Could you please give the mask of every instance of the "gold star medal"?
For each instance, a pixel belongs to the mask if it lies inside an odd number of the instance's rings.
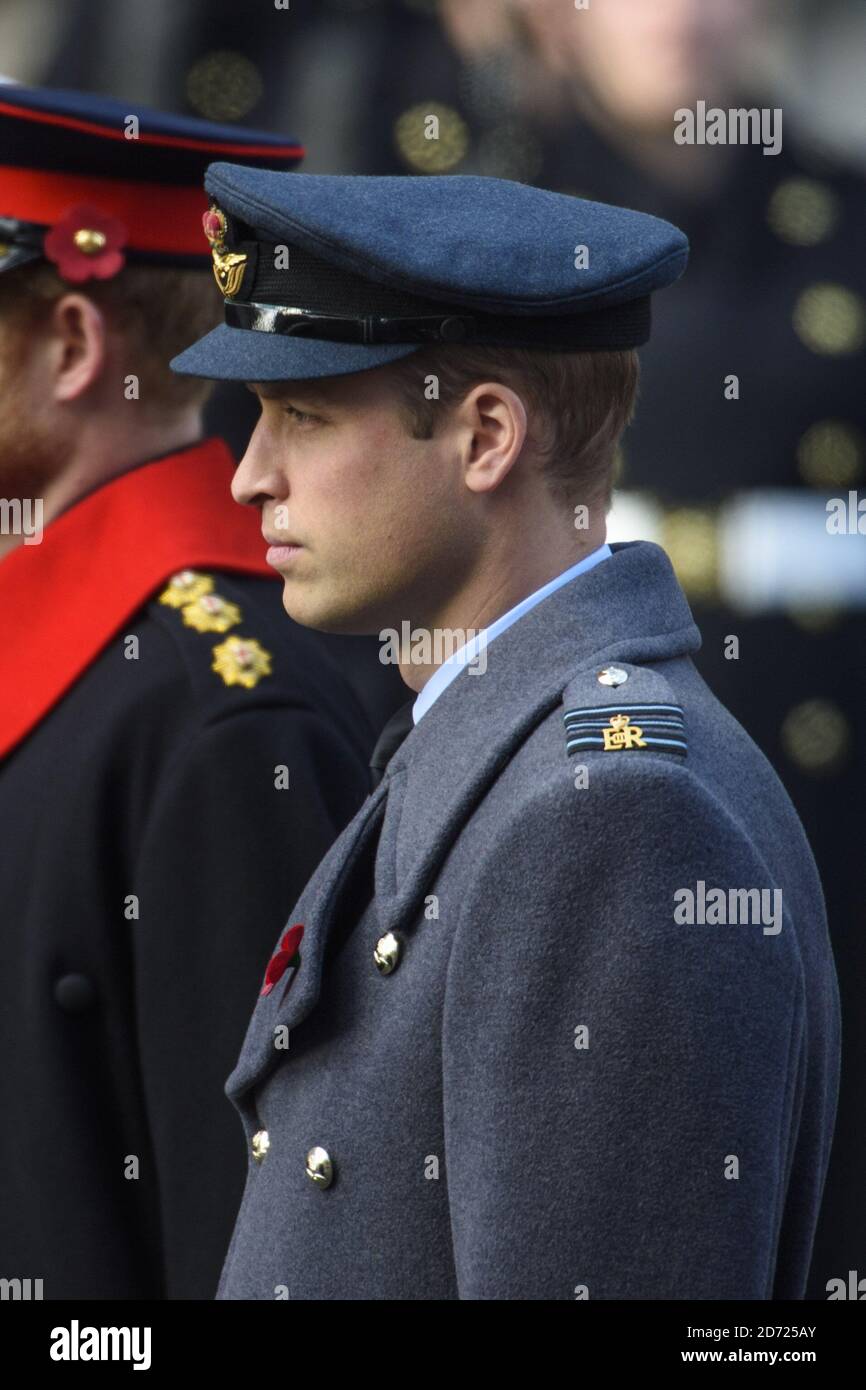
[[[233,635],[214,648],[212,669],[221,676],[226,685],[242,685],[248,688],[253,688],[261,678],[271,674],[271,665],[272,655],[254,639]]]
[[[241,610],[237,605],[224,599],[216,593],[205,593],[182,608],[182,616],[184,624],[200,632],[225,632],[241,620]]]
[[[174,608],[181,608],[197,600],[203,595],[210,593],[214,586],[214,580],[209,576],[190,570],[184,570],[177,573],[171,578],[167,587],[159,597],[159,602]]]

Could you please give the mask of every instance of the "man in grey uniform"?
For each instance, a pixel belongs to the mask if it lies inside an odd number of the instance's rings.
[[[417,699],[384,731],[375,789],[314,874],[277,945],[228,1090],[251,1146],[247,1184],[217,1296],[226,1299],[782,1299],[803,1297],[835,1117],[840,1043],[838,992],[819,878],[797,815],[772,768],[694,670],[699,634],[665,553],[652,543],[604,544],[615,451],[636,397],[636,348],[649,337],[649,296],[681,275],[688,248],[678,229],[648,216],[491,178],[385,179],[273,174],[215,164],[206,179],[233,276],[225,323],[174,361],[179,371],[251,382],[263,411],[232,488],[238,500],[258,506],[291,617],[325,631],[379,633]]]

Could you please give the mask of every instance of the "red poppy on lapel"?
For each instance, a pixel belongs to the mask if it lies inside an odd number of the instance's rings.
[[[278,950],[271,959],[267,967],[264,984],[260,992],[260,996],[266,996],[271,992],[289,966],[299,964],[298,949],[305,927],[301,924],[295,924],[284,933]]]

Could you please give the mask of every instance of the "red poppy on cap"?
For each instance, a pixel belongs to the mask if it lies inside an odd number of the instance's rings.
[[[125,263],[125,256],[121,248],[127,243],[128,233],[125,224],[118,219],[83,204],[68,209],[44,236],[44,256],[54,263],[61,277],[70,283],[80,283],[90,278],[107,279],[117,274]]]
[[[222,243],[226,234],[226,220],[224,214],[212,205],[202,216],[202,226],[207,240],[213,245]]]
[[[278,950],[269,962],[265,975],[265,981],[260,993],[264,997],[271,992],[282,976],[289,965],[295,963],[293,958],[297,956],[298,947],[304,932],[304,926],[300,924],[295,924],[284,933]]]

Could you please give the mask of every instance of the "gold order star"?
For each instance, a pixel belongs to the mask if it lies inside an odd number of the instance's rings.
[[[272,654],[265,649],[254,639],[233,635],[214,648],[212,667],[228,686],[239,684],[251,689],[264,677],[272,673],[271,663]]]
[[[235,604],[224,599],[216,593],[201,594],[196,600],[185,605],[181,611],[184,624],[200,632],[225,632],[241,620],[241,609]]]
[[[159,597],[159,602],[173,608],[181,608],[213,590],[214,582],[212,577],[190,570],[183,570],[173,575],[166,588]]]

